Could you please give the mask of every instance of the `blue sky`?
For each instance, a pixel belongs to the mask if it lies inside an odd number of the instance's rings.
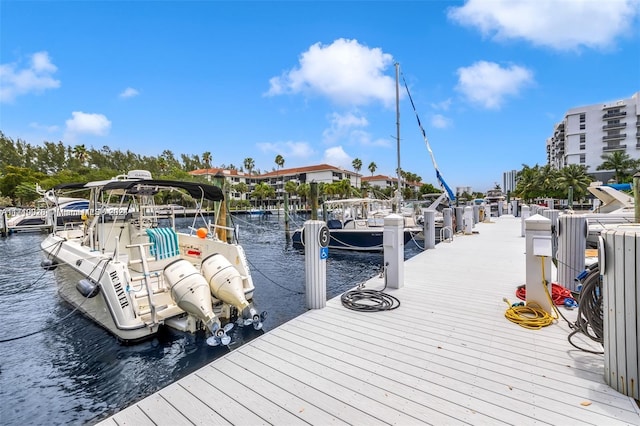
[[[0,7],[0,128],[6,136],[36,144],[48,141],[98,148],[104,146],[154,156],[170,149],[175,155],[211,152],[214,166],[233,164],[240,167],[247,156],[253,158],[257,169],[272,171],[278,153],[285,158],[284,168],[326,163],[351,169],[352,159],[362,159],[364,176],[371,161],[378,165],[377,174],[395,175],[396,161],[395,62],[400,64],[439,168],[449,186],[469,186],[481,192],[501,182],[503,171],[546,163],[545,141],[569,108],[627,98],[640,89],[640,0],[587,0],[349,1],[184,1],[1,1]],[[403,85],[400,92],[401,168],[420,175],[424,182],[436,184],[434,168]]]

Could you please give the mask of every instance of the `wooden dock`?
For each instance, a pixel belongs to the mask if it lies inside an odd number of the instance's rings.
[[[515,289],[525,281],[525,239],[521,236],[520,219],[504,215],[493,222],[476,224],[477,235],[457,235],[452,243],[443,243],[406,261],[404,288],[384,291],[401,299],[401,307],[393,311],[365,313],[344,309],[339,297],[329,300],[325,309],[307,312],[239,348],[169,386],[104,420],[100,425],[267,424],[352,424],[363,425],[386,424],[487,424],[640,425],[640,412],[636,401],[611,389],[603,380],[603,356],[577,350],[566,340],[570,330],[564,320],[540,330],[528,330],[506,320],[504,297],[516,302]],[[383,281],[377,277],[367,282],[367,288],[382,289]],[[584,345],[601,351],[601,347],[585,338]]]

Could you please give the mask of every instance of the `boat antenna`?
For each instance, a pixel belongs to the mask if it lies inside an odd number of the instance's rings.
[[[437,179],[441,187],[446,191],[449,198],[453,203],[456,199],[454,193],[444,180],[438,168],[435,158],[424,129],[422,125],[414,103],[411,96],[406,80],[403,75],[402,77],[406,90],[417,120],[418,124],[432,161],[436,174]]]
[[[396,203],[397,207],[394,207],[394,211],[399,211],[399,206],[401,198],[401,184],[400,151],[400,120],[399,97],[399,64],[397,61],[395,64],[396,98],[396,130],[397,152],[397,177],[398,181],[397,186]]]

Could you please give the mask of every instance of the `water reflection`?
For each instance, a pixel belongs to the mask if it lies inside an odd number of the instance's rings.
[[[0,240],[0,310],[4,313],[0,325],[0,341],[44,330],[26,338],[0,343],[0,417],[2,425],[93,423],[160,389],[285,322],[305,312],[304,253],[292,248],[285,235],[283,219],[274,215],[266,218],[233,218],[240,227],[240,239],[249,260],[256,288],[255,303],[257,310],[269,312],[263,330],[257,331],[250,327],[235,327],[230,333],[233,342],[228,347],[209,347],[203,334],[186,334],[166,329],[154,339],[130,346],[120,345],[112,335],[76,311],[58,296],[53,272],[44,273],[38,266],[42,258],[38,247],[45,235],[39,233],[14,235]],[[327,296],[332,298],[377,274],[383,259],[382,254],[348,253],[332,251],[327,262]],[[191,218],[179,218],[176,224],[183,229],[189,229]]]

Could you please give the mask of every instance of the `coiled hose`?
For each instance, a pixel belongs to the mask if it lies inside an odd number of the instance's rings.
[[[594,351],[580,347],[572,341],[572,337],[580,331],[594,341],[602,344],[604,340],[603,335],[604,324],[603,323],[603,296],[602,281],[600,276],[599,265],[596,263],[587,268],[587,270],[583,273],[584,277],[580,280],[582,283],[582,290],[580,291],[579,302],[578,317],[576,321],[573,325],[574,331],[569,334],[568,339],[571,344],[578,349],[586,352],[598,354],[605,353],[602,351]]]

